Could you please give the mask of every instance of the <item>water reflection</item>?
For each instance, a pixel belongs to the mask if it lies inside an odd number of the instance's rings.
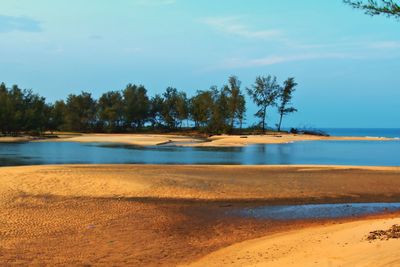
[[[320,164],[355,165],[400,166],[400,141],[314,141],[312,142],[301,142],[285,144],[257,145],[242,147],[202,147],[194,148],[169,145],[144,147],[128,145],[103,143],[36,142],[30,143],[0,144],[0,166],[15,165],[56,164],[80,163],[85,164],[100,163],[133,163],[156,164],[242,164],[246,165],[261,164]]]

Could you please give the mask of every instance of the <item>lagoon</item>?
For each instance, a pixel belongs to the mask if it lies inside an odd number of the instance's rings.
[[[171,145],[143,147],[105,143],[48,142],[6,143],[0,144],[0,166],[40,165],[49,164],[226,164],[245,165],[306,164],[329,165],[391,166],[400,166],[400,141],[306,141],[284,144],[251,145],[244,147],[184,147]]]

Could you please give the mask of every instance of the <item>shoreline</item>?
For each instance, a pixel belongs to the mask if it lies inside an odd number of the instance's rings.
[[[280,144],[304,141],[399,141],[399,138],[375,137],[361,137],[331,136],[327,137],[323,136],[291,134],[283,133],[274,133],[276,134],[254,135],[216,135],[206,138],[193,136],[174,134],[61,134],[57,137],[49,138],[42,138],[25,136],[19,137],[0,137],[0,143],[40,142],[69,142],[92,143],[111,143],[141,146],[156,146],[168,144],[177,146],[196,147],[242,147],[250,145],[263,144]]]

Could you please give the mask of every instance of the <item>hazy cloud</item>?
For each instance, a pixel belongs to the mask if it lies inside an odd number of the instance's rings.
[[[162,6],[175,4],[178,1],[176,0],[137,0],[133,2],[135,3],[142,6],[148,6],[152,7],[157,6]]]
[[[89,36],[89,39],[95,40],[99,40],[104,38],[100,35],[96,34],[93,34]]]
[[[232,58],[227,60],[221,64],[223,68],[237,68],[256,67],[272,65],[283,63],[298,61],[312,60],[323,59],[347,59],[352,58],[354,59],[359,57],[351,56],[344,53],[311,53],[307,54],[303,54],[287,55],[283,56],[279,55],[274,55],[265,57],[250,59],[246,59]]]
[[[380,49],[396,49],[400,48],[400,41],[379,41],[381,42],[376,42],[372,43],[369,45],[371,48]]]
[[[282,33],[278,30],[272,29],[274,30],[252,30],[246,25],[240,22],[240,20],[236,17],[207,17],[209,18],[204,18],[200,20],[203,23],[212,27],[217,30],[225,33],[243,37],[248,38],[254,38],[265,39],[273,37],[278,37]]]
[[[0,15],[0,33],[16,31],[27,32],[38,32],[42,31],[42,29],[39,21],[33,19],[28,17],[22,17],[12,16]]]
[[[325,50],[332,50],[336,49],[345,50],[355,50],[359,51],[360,49],[367,50],[375,49],[384,50],[396,49],[400,48],[400,41],[395,40],[377,41],[360,41],[338,42],[310,44],[297,43],[296,41],[291,40],[287,42],[287,46],[291,48],[301,49],[308,50],[314,49]]]

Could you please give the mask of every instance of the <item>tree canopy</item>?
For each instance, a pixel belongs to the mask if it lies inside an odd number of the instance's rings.
[[[226,84],[220,87],[213,86],[205,90],[198,90],[191,98],[185,92],[172,87],[166,88],[164,92],[150,97],[146,88],[142,85],[129,84],[122,90],[112,90],[104,93],[96,100],[91,93],[83,91],[79,94],[71,94],[64,100],[60,100],[47,104],[45,98],[27,89],[20,89],[16,84],[9,89],[4,83],[0,83],[0,134],[13,135],[21,133],[32,134],[40,134],[46,131],[101,132],[127,132],[140,131],[147,128],[160,131],[175,131],[187,126],[203,132],[216,134],[225,133],[231,133],[237,128],[241,128],[245,120],[246,106],[246,100],[241,88],[241,81],[235,76],[230,76]],[[276,77],[268,76],[264,77],[259,76],[252,88],[246,90],[259,109],[255,115],[262,120],[262,130],[266,128],[266,108],[277,106],[277,100],[281,100],[278,111],[282,116],[293,111],[295,108],[289,107],[292,94],[296,85],[293,78],[288,79],[283,88],[278,84]]]
[[[367,14],[373,16],[380,15],[384,15],[388,17],[394,17],[398,19],[400,18],[400,3],[399,1],[389,0],[373,0],[361,1],[347,0],[343,0],[343,2],[353,7],[354,8],[362,10]]]
[[[263,131],[265,131],[266,127],[267,107],[271,107],[276,105],[276,100],[278,96],[280,87],[275,76],[267,75],[269,76],[258,76],[256,79],[254,84],[250,88],[246,88],[249,95],[253,100],[254,103],[258,106],[259,110],[255,114],[255,116],[261,119],[260,123]]]
[[[297,112],[297,109],[291,106],[290,107],[292,96],[293,98],[293,93],[296,89],[297,83],[295,82],[293,77],[291,77],[284,81],[284,85],[280,89],[278,94],[279,102],[278,107],[278,111],[280,115],[280,119],[277,128],[279,132],[281,129],[282,122],[283,116],[290,113]]]

